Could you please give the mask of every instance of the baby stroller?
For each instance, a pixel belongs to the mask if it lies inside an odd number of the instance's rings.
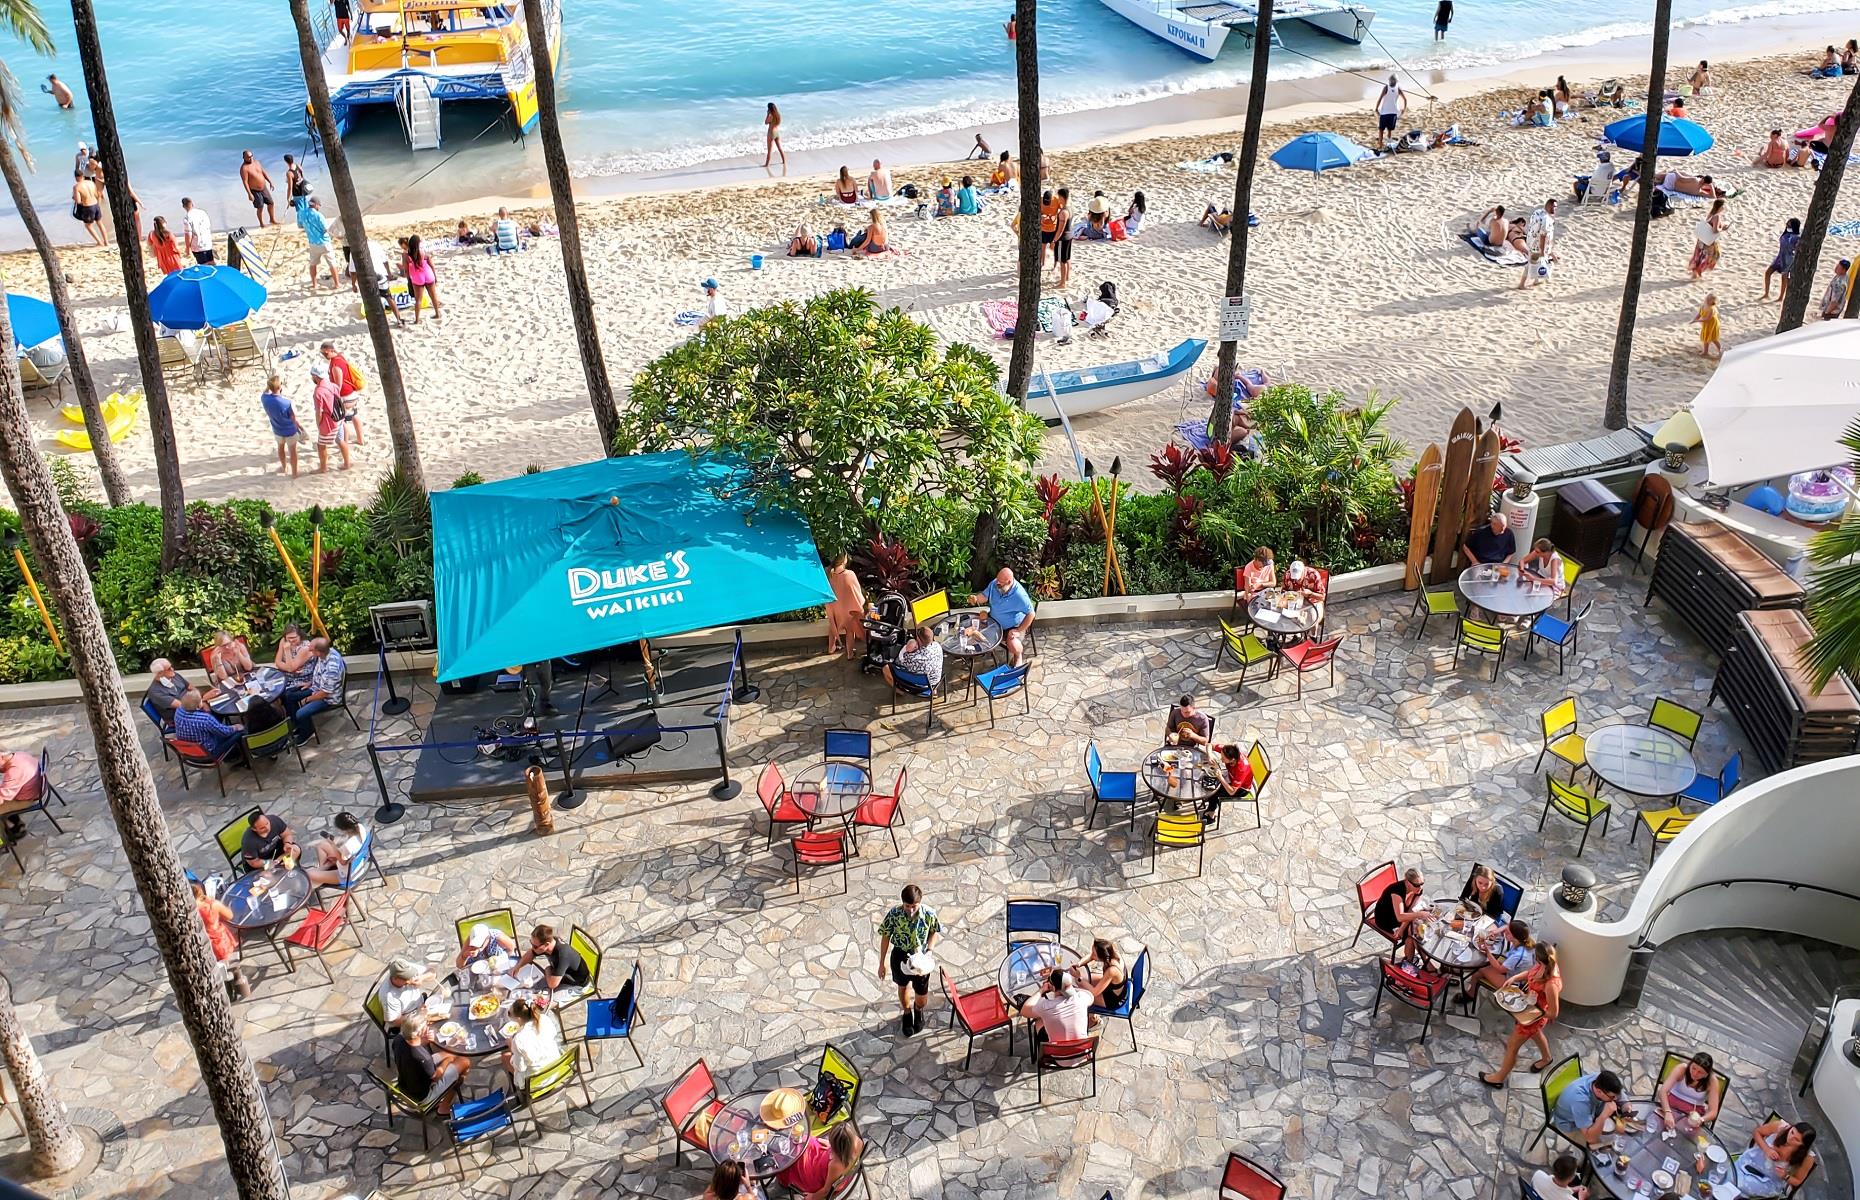
[[[906,627],[909,617],[909,606],[903,597],[893,591],[879,594],[869,605],[862,623],[866,635],[865,652],[861,664],[862,673],[876,674],[895,662],[906,637]]]

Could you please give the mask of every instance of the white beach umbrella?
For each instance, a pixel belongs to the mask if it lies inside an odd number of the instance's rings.
[[[1715,485],[1729,487],[1844,463],[1851,456],[1838,439],[1860,416],[1860,321],[1818,321],[1785,333],[1745,343],[1726,352],[1714,375],[1692,402],[1691,410],[1701,432],[1707,461],[1707,478]]]

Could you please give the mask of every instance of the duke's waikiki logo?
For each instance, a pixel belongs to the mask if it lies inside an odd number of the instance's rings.
[[[571,603],[580,607],[590,619],[598,619],[683,602],[683,588],[691,576],[684,552],[680,549],[651,562],[597,570],[584,567],[569,567],[567,575]]]

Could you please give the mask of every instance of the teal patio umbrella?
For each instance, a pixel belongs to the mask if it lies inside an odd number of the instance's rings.
[[[443,682],[526,663],[828,603],[832,596],[807,523],[792,512],[756,508],[741,492],[749,471],[738,461],[673,452],[615,458],[432,494],[439,678]]]

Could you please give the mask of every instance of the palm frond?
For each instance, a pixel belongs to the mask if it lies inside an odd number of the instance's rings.
[[[56,52],[48,27],[36,6],[29,0],[0,0],[0,23],[4,24],[16,39],[24,42],[40,55],[49,55]]]
[[[17,81],[4,61],[0,61],[0,137],[17,149],[23,166],[28,171],[34,170],[34,162],[26,142],[22,116],[22,106]]]

